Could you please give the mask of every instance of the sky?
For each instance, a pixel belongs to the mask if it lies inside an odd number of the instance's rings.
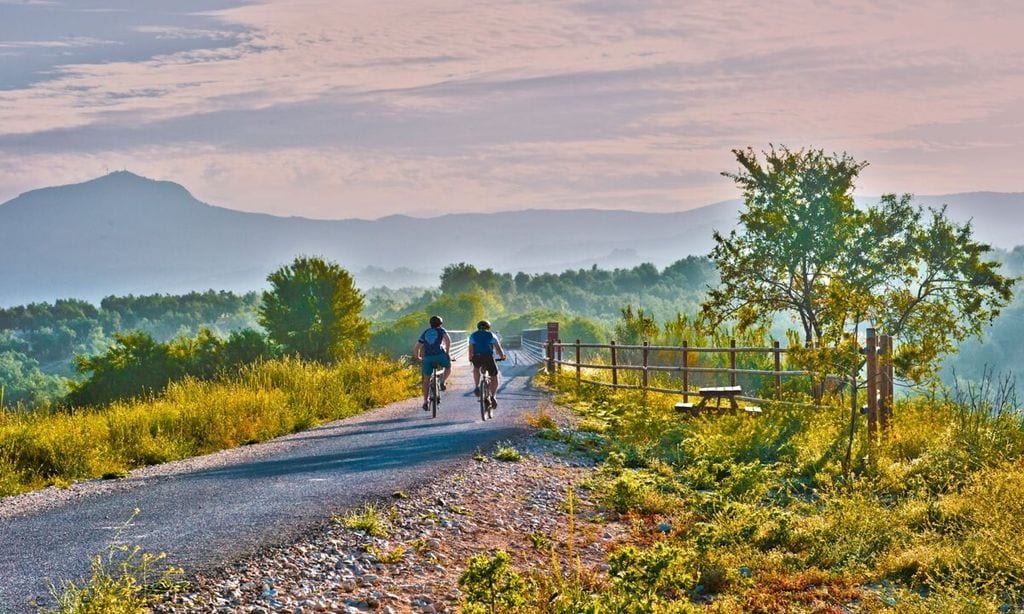
[[[240,210],[330,219],[516,210],[526,208],[593,208],[678,212],[740,195],[723,172],[737,169],[732,149],[781,145],[845,152],[869,163],[856,187],[860,194],[900,193],[941,194],[981,190],[1024,192],[1024,1],[894,1],[573,0],[569,1],[415,0],[0,0],[0,203],[34,188],[80,182],[120,169],[183,184],[200,200]]]

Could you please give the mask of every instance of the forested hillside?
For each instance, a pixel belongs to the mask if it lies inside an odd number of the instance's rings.
[[[649,264],[611,270],[594,267],[554,273],[501,273],[463,263],[446,266],[438,288],[372,288],[365,293],[364,315],[372,324],[371,348],[397,356],[407,353],[432,312],[442,314],[449,329],[471,328],[478,319],[489,318],[500,332],[510,336],[553,320],[562,321],[564,338],[601,341],[626,334],[642,335],[644,326],[660,328],[696,314],[708,288],[717,285],[717,272],[708,258],[688,257],[661,269]],[[69,393],[69,380],[82,377],[75,369],[75,356],[83,367],[103,366],[99,357],[114,347],[125,353],[165,345],[160,351],[174,356],[208,354],[215,345],[228,343],[230,333],[252,329],[254,333],[234,341],[227,352],[253,356],[272,351],[258,333],[257,312],[261,298],[255,291],[244,295],[212,291],[181,295],[109,296],[96,305],[75,298],[0,309],[0,381],[3,385],[4,405],[23,402],[30,406],[61,400]],[[972,339],[963,344],[961,353],[946,360],[942,378],[951,383],[954,372],[959,377],[977,381],[987,369],[999,374],[1010,371],[1024,378],[1024,344],[1024,299],[1019,294],[986,332],[983,340]],[[995,251],[1008,275],[1024,276],[1024,246],[1010,251]],[[193,368],[201,372],[217,368],[217,359]],[[622,317],[626,307],[631,309],[630,318]],[[145,335],[125,336],[131,330]]]
[[[83,300],[63,299],[50,303],[35,303],[0,310],[0,381],[4,388],[4,404],[12,404],[21,401],[34,405],[59,399],[68,392],[67,379],[75,376],[75,357],[100,355],[113,345],[117,335],[131,331],[145,333],[158,343],[196,335],[204,328],[215,335],[225,337],[232,331],[256,327],[255,315],[260,296],[254,291],[241,296],[228,292],[211,291],[177,296],[162,295],[107,297],[97,306]]]
[[[702,257],[687,257],[660,270],[649,263],[630,268],[606,270],[595,267],[532,275],[522,272],[512,275],[463,263],[447,266],[442,274],[439,289],[426,291],[417,297],[397,294],[389,298],[379,294],[367,303],[373,308],[368,315],[374,322],[373,344],[379,349],[395,354],[407,353],[431,314],[441,314],[450,329],[471,329],[477,320],[487,318],[505,335],[515,335],[525,328],[538,327],[551,320],[562,320],[564,337],[591,340],[606,340],[622,317],[624,307],[631,306],[660,322],[670,321],[680,313],[691,314],[696,312],[707,288],[717,283],[717,274],[711,262]]]

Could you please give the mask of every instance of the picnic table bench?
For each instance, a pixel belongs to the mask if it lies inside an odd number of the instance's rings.
[[[742,386],[727,386],[723,387],[711,387],[699,388],[698,393],[702,399],[696,404],[685,402],[676,403],[674,408],[678,411],[687,412],[693,415],[699,415],[701,411],[706,409],[709,401],[715,400],[715,410],[722,411],[722,399],[728,399],[730,413],[735,414],[739,408],[737,401],[737,397],[742,394]],[[749,413],[762,413],[759,407],[750,407],[744,409]]]

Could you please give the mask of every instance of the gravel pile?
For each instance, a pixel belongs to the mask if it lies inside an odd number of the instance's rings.
[[[353,510],[338,510],[339,519],[290,545],[268,550],[255,557],[191,579],[189,590],[170,595],[153,609],[157,612],[457,612],[462,595],[457,583],[469,556],[484,551],[507,550],[518,570],[550,568],[552,546],[564,557],[568,538],[567,492],[571,484],[583,483],[593,469],[586,459],[571,455],[558,443],[533,438],[514,443],[524,457],[520,462],[499,462],[489,455],[468,459],[463,470],[423,485],[413,494],[396,493],[394,500],[380,502],[378,509],[389,525],[385,537],[375,537],[361,531],[346,528],[340,519]],[[574,551],[587,569],[602,570],[606,551],[625,536],[627,527],[586,522],[595,514],[586,490],[576,489],[575,508],[577,521],[573,539]]]

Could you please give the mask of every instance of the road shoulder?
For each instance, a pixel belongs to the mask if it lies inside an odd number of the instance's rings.
[[[335,522],[311,532],[294,543],[269,549],[255,556],[194,578],[190,590],[169,596],[153,610],[157,612],[236,611],[316,611],[455,612],[462,597],[457,580],[471,554],[508,550],[517,570],[551,570],[553,549],[564,565],[569,565],[568,544],[586,569],[601,569],[607,551],[624,538],[629,529],[597,519],[586,483],[594,468],[589,457],[571,450],[563,443],[533,436],[506,443],[524,454],[519,462],[496,461],[493,448],[464,459],[455,471],[422,484],[414,493],[396,493],[392,499],[379,502],[378,508],[391,527],[386,536],[375,537]],[[574,524],[568,521],[568,496],[573,493]],[[339,518],[353,510],[338,510]]]

